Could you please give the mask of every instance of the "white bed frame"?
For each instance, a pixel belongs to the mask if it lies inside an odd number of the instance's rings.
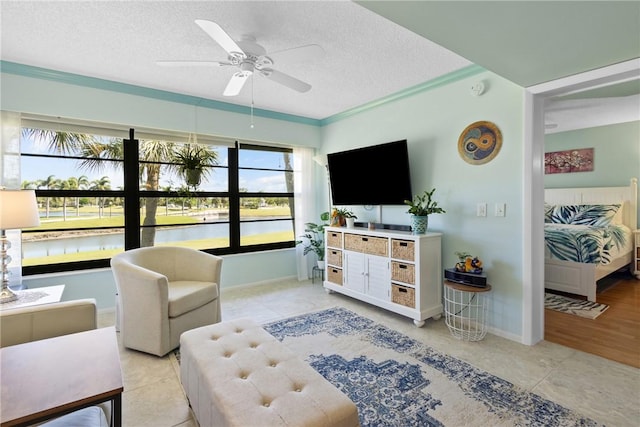
[[[629,252],[622,255],[606,265],[580,263],[550,259],[545,259],[545,288],[585,296],[590,301],[596,301],[597,281],[633,262],[633,247]],[[623,187],[564,188],[556,189],[545,189],[545,203],[555,205],[584,204],[606,204],[623,203],[623,221],[633,232],[637,227],[637,178],[631,178],[629,186]]]

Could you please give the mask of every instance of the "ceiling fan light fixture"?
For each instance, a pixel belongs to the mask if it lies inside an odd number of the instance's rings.
[[[246,61],[240,64],[239,67],[244,76],[247,77],[253,74],[254,70],[254,64]]]

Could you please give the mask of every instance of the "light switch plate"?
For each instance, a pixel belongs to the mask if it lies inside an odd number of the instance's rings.
[[[477,204],[477,216],[480,217],[486,217],[487,215],[487,203],[482,202]]]

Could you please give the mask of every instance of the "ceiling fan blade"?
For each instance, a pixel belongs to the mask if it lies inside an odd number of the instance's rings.
[[[230,62],[214,61],[185,60],[160,60],[156,61],[157,65],[165,67],[170,67],[193,66],[219,66],[232,65]]]
[[[204,31],[226,51],[230,54],[235,53],[240,53],[244,54],[243,50],[237,44],[217,23],[210,21],[197,19],[195,20],[196,24],[200,26]]]
[[[290,88],[299,92],[306,92],[310,90],[312,86],[304,82],[284,73],[280,72],[276,70],[268,69],[263,69],[259,71],[262,75],[274,81]]]
[[[309,60],[316,60],[322,58],[325,53],[324,49],[320,46],[316,44],[307,45],[269,53],[268,56],[275,61],[280,62],[280,61],[301,62]]]
[[[223,93],[224,96],[235,96],[239,94],[250,74],[242,72],[236,72],[232,77],[225,89]]]

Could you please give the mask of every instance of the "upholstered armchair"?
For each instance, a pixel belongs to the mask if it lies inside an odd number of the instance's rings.
[[[198,250],[180,247],[157,246],[129,250],[114,256],[110,261],[115,280],[118,294],[119,327],[123,345],[128,348],[156,355],[163,356],[179,346],[180,335],[185,331],[198,327],[220,322],[221,318],[221,310],[219,292],[222,258]]]

